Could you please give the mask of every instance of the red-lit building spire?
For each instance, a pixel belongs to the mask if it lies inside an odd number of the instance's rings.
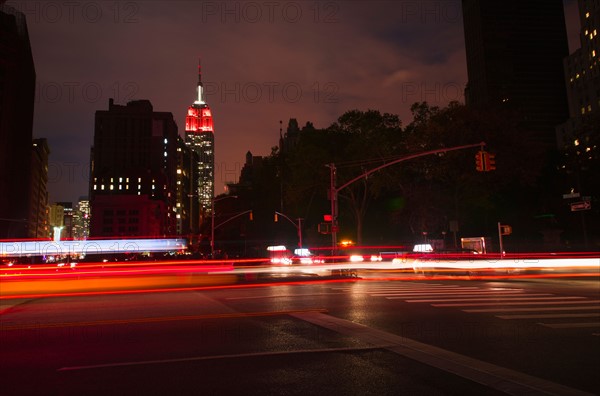
[[[199,58],[198,65],[198,73],[197,96],[196,100],[188,109],[186,119],[186,132],[191,132],[195,133],[204,132],[213,132],[213,125],[212,114],[210,108],[206,103],[203,96],[203,88],[201,68],[201,62]]]
[[[203,95],[203,88],[201,68],[201,63],[199,59],[198,64],[198,73],[197,98],[187,110],[185,125],[185,142],[197,155],[197,163],[194,167],[194,174],[195,184],[194,188],[199,204],[201,221],[211,214],[211,205],[214,194],[214,141],[212,112]]]

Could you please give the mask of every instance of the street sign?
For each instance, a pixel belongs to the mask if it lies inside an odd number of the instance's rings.
[[[571,211],[577,211],[590,210],[591,208],[591,202],[589,201],[583,201],[579,202],[571,203],[570,208],[571,206]]]
[[[580,193],[570,193],[568,194],[563,194],[563,199],[567,199],[576,198],[580,197]]]

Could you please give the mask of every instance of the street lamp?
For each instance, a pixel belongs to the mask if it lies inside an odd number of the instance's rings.
[[[211,258],[214,258],[214,242],[215,220],[215,202],[230,198],[238,198],[237,196],[233,195],[227,195],[217,199],[213,197],[211,201],[211,243],[210,241],[211,249]]]
[[[296,228],[298,233],[299,242],[298,243],[298,247],[301,248],[303,247],[302,238],[302,230],[301,223],[303,219],[299,218],[297,219],[298,223],[297,225],[291,218],[290,218],[284,214],[279,212],[275,211],[275,221],[277,221],[277,216],[279,215],[283,217],[287,220],[291,222]]]

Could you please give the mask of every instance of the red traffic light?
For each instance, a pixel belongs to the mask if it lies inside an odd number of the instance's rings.
[[[476,162],[476,170],[480,172],[484,171],[484,156],[485,152],[483,151],[478,151],[475,156]]]

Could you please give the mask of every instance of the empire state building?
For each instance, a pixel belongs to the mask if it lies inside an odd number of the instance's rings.
[[[197,98],[187,111],[185,127],[185,144],[198,155],[198,159],[195,176],[197,197],[200,208],[200,214],[203,219],[211,215],[211,205],[214,194],[214,145],[213,122],[211,110],[205,101],[203,95],[203,87],[201,75],[201,66],[199,62],[198,70]]]

